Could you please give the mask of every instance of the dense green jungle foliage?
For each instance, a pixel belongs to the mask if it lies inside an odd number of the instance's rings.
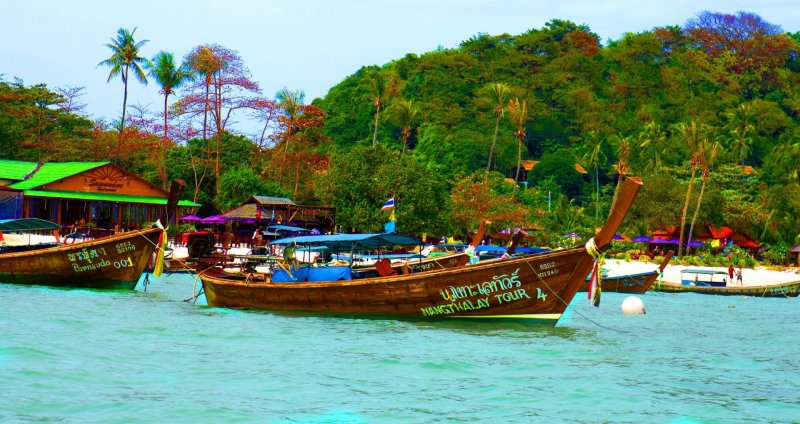
[[[93,122],[74,110],[69,90],[52,91],[43,84],[28,87],[21,81],[0,81],[0,158],[44,161],[111,160],[157,183],[176,177],[187,180],[186,196],[207,205],[200,213],[231,208],[252,194],[285,195],[299,203],[335,205],[342,231],[376,231],[389,216],[379,208],[392,194],[397,198],[398,231],[439,236],[473,231],[481,219],[492,220],[492,231],[514,226],[541,229],[533,233],[544,244],[559,246],[568,231],[590,236],[609,212],[621,177],[641,176],[645,186],[622,232],[632,236],[672,227],[683,228],[684,240],[711,226],[727,225],[779,252],[800,241],[800,33],[788,33],[750,13],[731,15],[703,12],[683,24],[629,34],[603,45],[587,26],[557,19],[519,35],[476,34],[453,49],[440,49],[420,55],[410,54],[382,66],[364,66],[330,89],[326,96],[305,104],[302,91],[281,90],[274,99],[264,98],[234,51],[215,45],[199,46],[183,60],[194,77],[179,89],[165,91],[178,97],[165,112],[138,111],[115,123]],[[258,135],[241,135],[224,125],[230,112],[264,127]],[[251,84],[224,86],[222,73],[238,75]],[[207,56],[231,65],[215,69],[204,68]],[[157,69],[156,57],[145,69]],[[222,98],[235,89],[242,95]]]

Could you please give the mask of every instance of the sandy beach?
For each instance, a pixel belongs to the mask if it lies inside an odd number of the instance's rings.
[[[787,268],[783,270],[778,270],[766,269],[762,267],[754,268],[742,268],[743,279],[742,286],[753,286],[779,284],[789,282],[800,281],[800,268]],[[652,271],[657,269],[658,265],[654,263],[647,263],[636,261],[631,262],[613,259],[607,259],[605,266],[609,271],[608,275],[634,274]],[[715,270],[727,272],[727,267],[696,266],[673,265],[669,265],[664,269],[663,281],[671,283],[680,284],[681,277],[680,276],[682,270],[687,269],[702,269]]]

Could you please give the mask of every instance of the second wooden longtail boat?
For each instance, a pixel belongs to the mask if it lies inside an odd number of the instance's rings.
[[[616,275],[602,275],[601,286],[602,291],[638,294],[643,294],[652,289],[656,281],[661,273],[673,257],[674,252],[670,250],[656,270],[640,273]],[[589,282],[586,280],[579,291],[584,292],[588,291]]]
[[[319,313],[330,313],[339,315],[362,314],[418,319],[448,319],[452,318],[509,320],[555,324],[577,292],[601,251],[607,248],[641,188],[641,181],[635,178],[628,178],[608,220],[598,234],[585,246],[532,256],[499,259],[462,267],[412,274],[351,280],[286,282],[256,281],[248,276],[230,274],[217,267],[200,272],[207,303],[211,306]]]
[[[161,227],[149,229],[127,232],[98,239],[53,247],[36,248],[32,246],[24,251],[0,254],[0,283],[56,286],[61,287],[134,290],[153,253],[166,236],[165,232]],[[175,181],[172,186],[166,214],[162,217],[166,221],[174,212],[182,181]],[[13,221],[26,221],[22,220],[6,220],[6,225],[13,225]],[[43,221],[57,228],[57,224]]]

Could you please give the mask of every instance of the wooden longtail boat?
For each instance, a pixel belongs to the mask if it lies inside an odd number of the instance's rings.
[[[99,239],[51,247],[0,254],[0,283],[7,283],[31,285],[43,285],[63,287],[109,289],[134,289],[164,234],[164,230],[160,228],[151,228],[104,237]],[[182,181],[174,181],[170,192],[165,219],[174,214],[175,207]]]
[[[655,287],[655,290],[670,293],[693,293],[719,295],[731,295],[761,297],[797,297],[800,293],[800,281],[793,281],[784,283],[765,285],[749,285],[745,286],[735,285],[730,285],[721,287],[713,286],[708,286],[686,285],[667,282],[662,282]]]
[[[162,235],[162,229],[153,228],[144,230],[134,231],[90,241],[48,248],[0,255],[0,283],[108,289],[134,289]]]
[[[199,273],[209,306],[341,314],[365,314],[416,319],[442,319],[449,318],[515,320],[556,324],[591,269],[598,252],[608,247],[614,234],[622,222],[641,187],[641,180],[628,177],[608,220],[596,237],[584,246],[534,256],[494,260],[463,267],[395,276],[333,281],[259,282],[245,276],[226,273],[219,268],[210,268]]]
[[[601,282],[601,291],[639,294],[643,294],[652,289],[658,277],[674,255],[674,251],[669,251],[657,269],[653,271],[641,273],[609,276],[603,276]],[[583,292],[587,292],[589,283],[587,279],[584,283],[579,291]]]

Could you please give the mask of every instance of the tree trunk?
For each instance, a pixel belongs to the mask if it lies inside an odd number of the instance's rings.
[[[678,253],[678,258],[682,257],[684,236],[684,232],[686,217],[688,210],[690,199],[694,178],[696,174],[696,168],[692,166],[692,171],[688,188],[682,212],[679,240]]]
[[[599,199],[600,192],[599,187],[599,172],[597,164],[595,164],[595,174],[596,196],[596,219],[599,219],[599,214],[600,210]]]
[[[702,178],[701,191],[700,191],[696,207],[691,221],[687,239],[687,253],[688,251],[688,245],[691,243],[694,226],[699,213],[707,180],[707,173],[703,172]]]
[[[124,95],[123,102],[122,117],[119,130],[118,140],[117,153],[115,159],[115,164],[119,166],[119,159],[125,123],[126,110],[127,100],[127,85],[128,67],[126,66],[124,73]]]
[[[498,113],[496,120],[496,124],[492,142],[490,149],[489,155],[486,172],[487,176],[491,169],[492,161],[499,128],[499,123],[502,116]]]
[[[219,72],[217,85],[215,87],[215,111],[216,117],[215,121],[217,133],[216,142],[216,152],[215,171],[216,185],[215,183],[216,192],[219,193],[220,181],[220,163],[221,147],[222,125],[221,121],[222,105],[222,76],[220,70]]]
[[[519,183],[519,177],[521,165],[521,152],[522,140],[518,138],[518,156],[517,167],[515,177],[515,182],[517,186]]]
[[[377,131],[378,131],[379,115],[380,107],[376,105],[376,112],[374,126],[374,130],[372,144],[373,147],[376,147]]]
[[[168,131],[168,91],[165,87],[165,92],[164,113],[164,140],[162,141],[163,147],[163,156],[162,171],[161,175],[164,189],[167,189],[168,182],[167,181],[167,153]]]

